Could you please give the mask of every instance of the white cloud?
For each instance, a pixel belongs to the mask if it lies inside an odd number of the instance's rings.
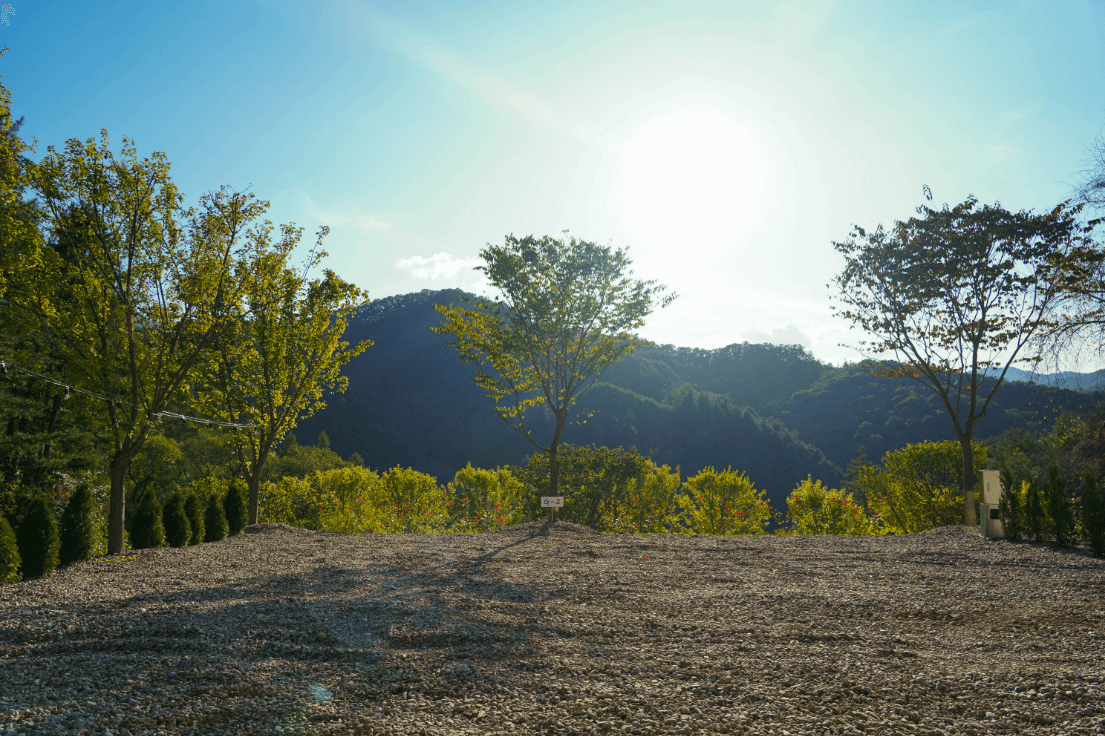
[[[484,262],[478,258],[465,259],[452,257],[449,253],[439,252],[429,257],[417,256],[401,259],[395,262],[395,267],[401,270],[406,271],[413,277],[417,279],[434,281],[444,279],[454,279],[463,270],[470,270]],[[463,282],[473,281],[466,272]]]
[[[750,343],[767,343],[785,345],[797,344],[808,348],[813,344],[813,340],[793,324],[792,322],[781,328],[777,327],[772,329],[770,334],[755,328],[748,329],[741,334],[741,339]]]

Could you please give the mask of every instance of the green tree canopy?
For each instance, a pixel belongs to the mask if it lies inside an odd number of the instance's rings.
[[[110,152],[106,130],[101,132],[101,141],[69,139],[64,153],[53,150],[32,168],[32,180],[45,208],[50,240],[39,265],[29,261],[8,289],[11,304],[32,318],[37,335],[62,362],[69,381],[100,398],[111,446],[110,470],[111,488],[108,537],[109,553],[122,552],[125,511],[124,483],[130,466],[173,397],[204,355],[242,315],[241,302],[251,280],[231,277],[240,249],[238,242],[241,226],[257,206],[247,197],[223,191],[203,196],[200,211],[182,209],[182,198],[169,176],[169,163],[162,152],[140,161],[133,143],[125,139],[119,160]]]
[[[248,518],[251,525],[258,522],[259,482],[272,449],[297,423],[325,407],[324,392],[345,390],[349,379],[339,374],[343,366],[373,343],[367,339],[352,347],[341,339],[351,317],[366,301],[363,292],[328,269],[319,278],[308,280],[309,273],[328,254],[320,248],[329,228],[321,227],[316,244],[299,270],[289,265],[292,250],[298,245],[303,229],[283,224],[280,242],[270,244],[271,224],[267,221],[250,232],[247,278],[257,282],[248,292],[248,317],[235,323],[210,356],[192,390],[192,401],[204,411],[227,421],[251,425],[249,429],[224,435],[238,455],[241,471],[249,490]],[[329,441],[324,432],[319,444],[320,450],[328,447]],[[262,202],[258,214],[267,208],[268,202]]]
[[[1090,243],[1087,228],[1077,220],[1081,206],[1060,205],[1048,213],[1010,212],[998,205],[978,207],[974,196],[952,208],[918,207],[919,216],[896,224],[891,230],[854,228],[849,239],[833,245],[846,259],[845,269],[834,279],[845,307],[836,313],[874,337],[859,344],[861,351],[894,355],[897,363],[873,365],[871,372],[888,377],[909,376],[937,394],[953,422],[962,453],[963,521],[975,523],[974,485],[975,473],[971,442],[976,422],[984,415],[1013,361],[1039,359],[1021,357],[1021,350],[1048,321],[1047,311],[1076,275],[1092,269],[1099,260]],[[981,384],[990,371],[998,377],[983,393]]]
[[[462,360],[477,367],[474,381],[487,392],[503,420],[548,455],[550,462],[550,494],[557,495],[557,448],[572,405],[588,390],[605,370],[644,341],[632,334],[657,305],[667,306],[676,295],[661,296],[666,287],[632,278],[628,253],[573,238],[560,240],[548,236],[517,238],[510,234],[502,246],[489,245],[480,252],[486,265],[478,267],[501,294],[492,304],[477,303],[474,310],[453,305],[436,307],[446,320],[435,332],[454,335],[452,343]],[[525,422],[525,409],[544,404],[555,419],[555,431],[548,446],[538,442]]]
[[[960,518],[963,504],[962,453],[957,441],[948,440],[936,442],[928,441],[908,445],[904,448],[886,453],[881,466],[866,466],[858,470],[858,484],[865,494],[869,509],[878,514],[886,528],[897,533],[908,533],[955,524]],[[986,448],[976,440],[972,442],[972,455],[984,467],[988,460]]]

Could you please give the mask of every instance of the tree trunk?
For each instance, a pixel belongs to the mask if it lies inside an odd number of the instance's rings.
[[[248,468],[246,480],[249,490],[248,513],[248,525],[255,525],[259,523],[259,481],[271,450],[272,442],[263,444],[256,461],[251,464],[245,462],[245,453],[240,445],[238,449],[240,459],[244,467]]]
[[[557,496],[558,486],[557,449],[567,414],[567,408],[563,410],[555,413],[557,424],[553,439],[549,448],[550,470],[550,495]],[[554,521],[559,520],[559,514],[557,508],[552,508],[550,518]]]
[[[557,457],[557,442],[554,440],[549,449],[550,473],[550,496],[557,496],[558,484]],[[558,510],[554,507],[550,509],[550,520],[558,520]]]
[[[968,434],[960,439],[963,456],[963,472],[962,487],[964,495],[964,505],[963,524],[968,525],[978,525],[974,488],[974,466],[973,449],[971,445],[971,438]]]
[[[131,460],[127,452],[119,451],[112,459],[110,466],[110,478],[111,482],[110,501],[108,519],[108,554],[116,554],[124,552],[125,491],[125,481]]]

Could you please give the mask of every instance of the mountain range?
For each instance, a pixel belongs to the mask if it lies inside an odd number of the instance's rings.
[[[685,479],[707,466],[744,471],[778,509],[797,482],[811,476],[835,487],[843,480],[844,468],[862,449],[872,461],[911,442],[955,438],[951,421],[937,395],[914,381],[873,376],[857,363],[836,367],[820,362],[800,346],[740,343],[713,350],[659,345],[642,346],[607,371],[580,399],[561,440],[570,444],[636,448],[659,464],[679,466]],[[483,391],[472,382],[475,368],[460,361],[447,336],[430,331],[443,322],[434,305],[476,298],[459,290],[425,291],[380,299],[361,308],[342,338],[354,342],[369,338],[374,344],[347,365],[348,390],[328,397],[326,408],[297,427],[295,434],[307,441],[325,430],[335,451],[346,457],[356,451],[371,468],[412,467],[446,482],[469,462],[478,468],[521,464],[538,448],[504,423]],[[1049,386],[1034,375],[1032,381],[1006,379],[976,430],[976,438],[995,436],[1013,425],[1034,432],[1046,430],[1061,409],[1081,413],[1103,400],[1102,393]],[[547,443],[552,433],[551,413],[535,408],[526,413],[538,442]]]

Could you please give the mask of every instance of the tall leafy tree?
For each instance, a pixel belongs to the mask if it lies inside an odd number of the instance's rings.
[[[486,391],[503,420],[549,456],[550,494],[558,495],[557,450],[570,408],[607,368],[645,342],[632,334],[658,304],[665,308],[677,295],[661,296],[667,287],[632,278],[628,253],[573,238],[560,240],[548,236],[517,238],[510,234],[502,246],[489,245],[480,252],[485,264],[478,267],[501,294],[491,303],[476,302],[475,309],[452,305],[436,307],[446,320],[434,331],[455,336],[451,343],[463,361],[476,366],[475,383]],[[548,445],[540,444],[524,421],[526,408],[544,404],[555,418],[555,430]]]
[[[111,445],[108,551],[121,553],[124,544],[125,484],[128,470],[172,397],[180,390],[201,359],[242,315],[241,301],[251,281],[232,277],[242,228],[258,206],[251,196],[221,191],[203,196],[200,210],[182,208],[183,197],[172,182],[164,152],[139,161],[133,142],[124,138],[119,160],[110,152],[106,129],[99,142],[70,139],[62,153],[49,148],[49,154],[33,167],[32,179],[44,205],[50,237],[40,268],[24,270],[19,288],[9,290],[12,304],[34,317],[36,332],[64,364],[70,382],[100,397]]]
[[[24,118],[14,120],[11,105],[11,94],[6,86],[0,81],[0,304],[4,298],[8,280],[20,269],[35,265],[41,261],[42,235],[39,227],[43,214],[37,203],[26,198],[31,187],[30,170],[32,163],[25,154],[36,151],[37,139],[27,144],[18,133]],[[6,47],[0,50],[0,58],[7,51]]]
[[[15,498],[30,488],[39,490],[47,486],[51,474],[59,468],[71,470],[69,458],[59,464],[55,451],[58,438],[72,439],[75,434],[71,409],[76,402],[64,402],[66,390],[31,375],[27,370],[59,381],[58,364],[41,343],[28,334],[27,326],[5,298],[10,282],[22,272],[41,264],[43,239],[40,228],[44,213],[38,203],[30,199],[32,163],[26,154],[34,151],[36,142],[28,143],[18,134],[24,118],[13,119],[10,90],[0,81],[0,360],[5,361],[0,373],[0,509],[11,511]]]
[[[289,266],[290,255],[302,236],[302,229],[283,224],[281,239],[274,245],[270,243],[272,226],[268,221],[250,232],[250,270],[255,274],[256,286],[248,295],[249,317],[235,324],[206,365],[201,379],[193,385],[193,402],[211,415],[253,426],[225,436],[238,456],[241,473],[248,486],[248,523],[257,524],[260,479],[273,448],[302,420],[325,408],[324,393],[345,390],[349,380],[340,374],[342,367],[372,344],[368,339],[352,347],[341,339],[350,319],[366,301],[363,291],[326,269],[320,278],[309,280],[309,274],[327,254],[320,248],[329,228],[319,229],[317,242],[299,271]]]
[[[887,377],[909,377],[937,394],[951,419],[962,451],[963,522],[975,523],[973,432],[1015,360],[1039,360],[1021,356],[1022,349],[1037,332],[1049,324],[1048,309],[1070,283],[1097,263],[1087,227],[1077,219],[1081,208],[1065,203],[1046,213],[1010,212],[998,205],[978,207],[973,196],[955,207],[936,210],[923,205],[917,209],[918,216],[872,232],[856,226],[848,240],[833,245],[846,259],[845,269],[834,279],[844,306],[833,311],[874,337],[859,344],[860,351],[894,356],[897,362],[872,365],[870,372]],[[984,377],[997,375],[986,391],[981,390]]]

